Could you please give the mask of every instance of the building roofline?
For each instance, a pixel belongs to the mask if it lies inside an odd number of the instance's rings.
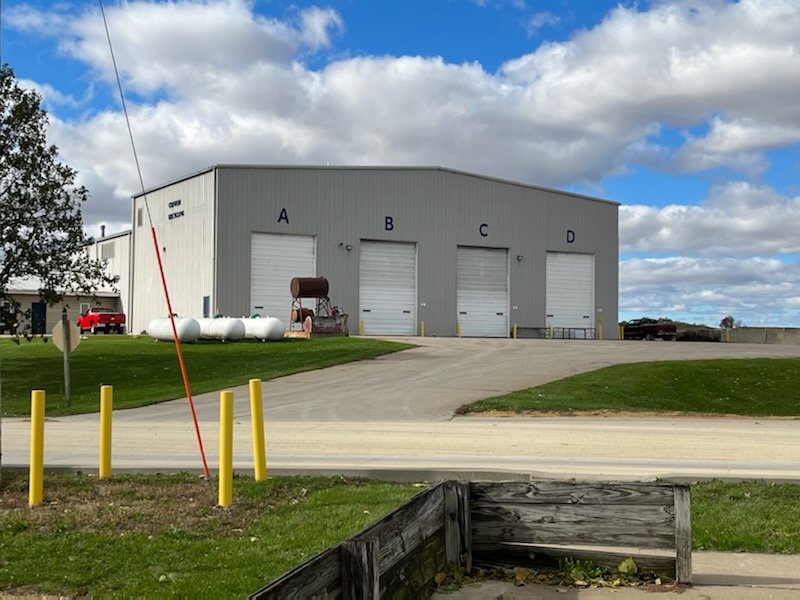
[[[279,170],[339,170],[402,171],[437,171],[450,174],[471,177],[518,187],[561,194],[587,200],[620,206],[620,202],[550,187],[537,185],[455,169],[443,166],[408,166],[364,165],[282,165],[260,164],[233,164],[217,164],[169,181],[149,189],[142,193],[135,194],[132,198],[137,198],[163,188],[215,170],[228,169]]]

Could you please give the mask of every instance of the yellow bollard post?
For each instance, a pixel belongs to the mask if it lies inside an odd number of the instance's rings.
[[[111,476],[111,451],[112,429],[113,391],[113,387],[108,385],[103,385],[100,389],[100,450],[99,473],[99,479],[105,479]]]
[[[359,332],[360,330],[360,336],[362,336],[362,338],[365,334],[365,324],[364,320],[361,320],[360,323],[360,327]]]
[[[548,336],[547,334],[548,339],[552,339],[553,335],[553,329],[551,324],[548,324]]]
[[[515,322],[513,325],[513,331],[512,335],[513,339],[517,339],[517,325]]]
[[[457,322],[456,333],[457,333],[457,337],[460,338],[461,336],[461,326],[460,322]]]
[[[266,480],[267,475],[265,449],[263,411],[262,388],[262,381],[259,379],[250,379],[249,382],[253,444],[254,462],[254,477],[256,481],[262,481]]]
[[[618,339],[620,340],[624,340],[624,326],[621,325],[620,324],[618,333],[619,337]]]
[[[40,506],[43,499],[43,457],[45,402],[45,391],[35,389],[31,394],[31,436],[29,478],[29,507]]]
[[[425,324],[423,319],[420,323],[420,336],[423,337],[425,336]]]
[[[233,410],[233,391],[222,391],[220,395],[220,447],[219,470],[219,485],[218,504],[222,507],[228,507],[232,505],[232,492],[233,470],[232,466]]]
[[[726,343],[729,343],[730,341],[730,329],[726,329],[725,331],[726,335]]]

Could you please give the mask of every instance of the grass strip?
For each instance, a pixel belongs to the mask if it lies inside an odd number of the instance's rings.
[[[768,416],[800,416],[800,359],[731,359],[727,360],[677,361],[617,365],[570,377],[543,385],[479,401],[462,407],[456,412],[463,414],[491,411],[529,412],[550,411],[568,413],[586,411],[680,412],[725,415]]]
[[[242,598],[304,560],[346,538],[398,506],[420,490],[412,485],[385,483],[335,477],[272,478],[262,482],[237,477],[234,481],[234,506],[224,509],[215,507],[217,483],[186,474],[149,476],[124,475],[103,481],[77,474],[48,474],[45,478],[45,504],[32,510],[27,507],[27,475],[5,472],[0,507],[0,592],[17,595],[44,594],[64,596],[181,597]]]
[[[186,396],[174,345],[170,342],[156,342],[149,338],[128,336],[89,336],[71,355],[71,407],[66,407],[64,396],[63,356],[51,342],[43,343],[41,338],[15,344],[9,339],[0,340],[2,356],[2,409],[4,415],[30,415],[30,390],[43,389],[47,392],[47,416],[55,416],[99,411],[99,385],[114,385],[114,409],[135,407]],[[246,340],[234,343],[202,341],[182,346],[192,393],[198,394],[244,384],[251,378],[267,380],[286,375],[372,358],[413,347],[413,345],[374,339],[338,337],[307,340],[290,339],[266,343]]]
[[[104,481],[82,474],[46,473],[44,505],[30,510],[27,505],[27,473],[5,471],[0,489],[0,593],[22,595],[176,597],[243,597],[317,553],[341,541],[405,502],[419,490],[419,485],[385,483],[339,477],[276,477],[261,483],[241,476],[234,479],[234,505],[226,509],[216,508],[216,483],[188,474],[154,475],[120,475]],[[786,483],[709,481],[692,485],[693,549],[767,553],[800,553],[800,485]]]

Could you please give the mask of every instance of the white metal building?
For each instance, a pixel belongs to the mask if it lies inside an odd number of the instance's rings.
[[[327,277],[332,301],[350,315],[350,332],[357,332],[362,321],[365,335],[419,335],[423,321],[426,335],[508,337],[516,324],[520,335],[541,335],[550,327],[576,337],[593,336],[601,319],[610,324],[603,337],[616,337],[618,304],[618,203],[437,167],[323,167],[218,165],[158,187],[134,198],[128,319],[132,333],[144,330],[152,318],[167,315],[145,201],[149,206],[175,313],[183,316],[248,315],[276,316],[288,324],[291,305],[289,286],[292,277]]]

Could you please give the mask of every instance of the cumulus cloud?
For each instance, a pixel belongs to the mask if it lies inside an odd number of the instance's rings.
[[[699,205],[670,205],[662,208],[640,205],[620,206],[620,252],[669,254],[690,252],[700,257],[743,257],[800,254],[800,237],[797,233],[797,225],[800,221],[800,197],[788,197],[780,195],[772,187],[742,182],[714,186],[708,198]]]
[[[720,258],[680,257],[663,258],[633,258],[620,262],[620,315],[622,319],[643,316],[678,318],[717,327],[724,316],[731,315],[749,326],[784,326],[799,323],[800,307],[797,291],[800,287],[800,264],[773,259],[757,258],[743,260]]]

